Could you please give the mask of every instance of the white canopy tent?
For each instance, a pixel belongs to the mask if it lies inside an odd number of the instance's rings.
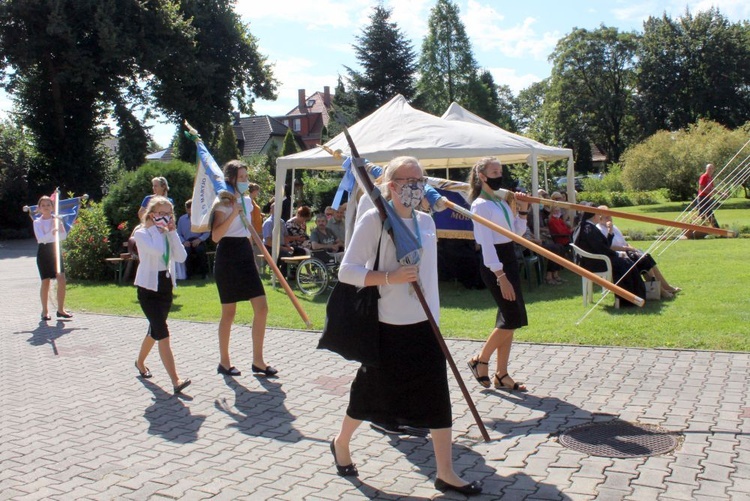
[[[505,130],[469,111],[454,102],[449,107],[443,115],[442,119],[478,124],[492,128],[525,144],[533,151],[527,161],[531,167],[531,195],[536,196],[539,188],[538,173],[538,161],[545,161],[545,180],[546,178],[546,162],[567,159],[568,163],[567,176],[568,200],[575,203],[574,172],[574,163],[571,149],[552,147],[531,139]],[[534,206],[535,237],[539,238],[539,206]]]
[[[411,108],[403,96],[397,95],[370,115],[350,127],[349,132],[354,141],[360,156],[376,164],[385,164],[396,156],[409,155],[417,158],[425,169],[447,168],[463,168],[471,166],[478,160],[487,156],[494,156],[504,163],[527,163],[532,166],[532,178],[535,190],[538,185],[537,158],[553,160],[569,158],[568,170],[569,186],[572,186],[573,167],[571,150],[548,147],[527,138],[510,133],[489,123],[461,108],[452,106],[442,118]],[[341,170],[341,160],[335,160],[324,148],[319,147],[277,159],[275,194],[275,206],[281,208],[287,171],[299,169],[326,170]],[[343,132],[326,143],[326,147],[349,154],[349,147]],[[274,259],[278,257],[278,247],[280,231],[279,218],[275,218],[273,231]]]

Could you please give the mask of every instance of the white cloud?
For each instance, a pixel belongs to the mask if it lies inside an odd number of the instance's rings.
[[[517,70],[513,68],[495,67],[488,69],[497,85],[508,85],[516,96],[517,96],[519,92],[534,83],[542,80],[543,78],[529,73],[522,75],[517,74]]]
[[[487,4],[481,4],[474,0],[469,0],[467,12],[462,20],[473,44],[480,52],[499,52],[507,57],[518,58],[530,57],[537,60],[545,60],[554,47],[561,34],[556,31],[539,34],[534,30],[534,26],[537,21],[534,17],[526,17],[521,23],[508,27],[503,24],[506,17]]]
[[[363,11],[367,11],[372,2],[368,0],[350,0],[346,1],[326,0],[321,0],[312,3],[306,0],[285,0],[280,2],[253,0],[238,0],[234,10],[246,21],[253,22],[261,20],[265,23],[272,21],[278,21],[284,28],[290,30],[290,36],[294,36],[296,32],[291,28],[291,24],[301,24],[311,31],[346,27],[356,23],[361,16]]]

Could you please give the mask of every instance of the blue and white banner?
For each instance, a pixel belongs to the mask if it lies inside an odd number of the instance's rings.
[[[196,233],[211,231],[211,219],[214,206],[219,201],[219,197],[227,190],[223,173],[203,142],[199,138],[195,141],[197,149],[197,168],[192,198],[191,230]]]

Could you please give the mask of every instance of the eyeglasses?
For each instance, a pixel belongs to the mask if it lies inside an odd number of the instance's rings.
[[[405,184],[407,184],[426,183],[426,179],[425,177],[415,178],[411,177],[413,178],[393,178],[392,181],[397,182],[405,182]]]
[[[165,212],[162,211],[158,212],[153,212],[156,216],[163,217],[171,216],[174,214],[171,212]]]

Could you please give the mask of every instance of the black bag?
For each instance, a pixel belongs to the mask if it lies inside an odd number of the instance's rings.
[[[326,320],[317,349],[326,349],[338,354],[348,360],[357,361],[364,365],[377,367],[380,362],[380,356],[378,302],[380,297],[377,286],[358,287],[347,283],[337,282],[330,295],[326,307]],[[378,270],[380,247],[380,240],[374,269]]]

